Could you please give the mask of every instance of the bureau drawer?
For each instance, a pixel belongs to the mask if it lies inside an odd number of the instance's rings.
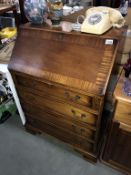
[[[127,103],[123,103],[118,101],[116,108],[115,115],[115,119],[119,121],[120,122],[122,122],[126,124],[131,125],[131,104]]]
[[[76,135],[57,126],[51,123],[43,122],[34,119],[29,116],[28,117],[27,116],[28,120],[27,126],[28,125],[30,125],[44,132],[61,140],[76,147],[80,148],[86,151],[93,152],[93,144],[88,142],[86,139],[81,138]]]
[[[45,96],[48,94],[61,99],[69,102],[72,103],[78,104],[83,106],[88,107],[96,111],[99,111],[100,107],[101,99],[99,97],[93,96],[89,96],[85,95],[75,92],[59,87],[58,87],[53,84],[45,82],[37,81],[33,79],[27,78],[20,76],[16,76],[17,84],[22,86],[37,90],[38,90],[38,94]]]
[[[46,109],[45,110],[26,103],[24,103],[22,104],[25,114],[27,114],[31,116],[33,117],[31,118],[39,119],[40,121],[44,121],[55,124],[57,126],[59,126],[63,128],[68,131],[72,132],[76,134],[91,140],[94,140],[95,138],[95,134],[96,132],[94,130],[77,125],[78,124],[72,121],[68,120],[67,120],[60,115],[53,113],[52,113]]]
[[[38,94],[37,96],[28,92],[22,91],[19,92],[20,99],[26,103],[32,104],[36,106],[37,107],[44,108],[44,107],[48,109],[48,111],[53,111],[58,113],[64,116],[65,118],[70,120],[71,117],[74,120],[79,120],[88,124],[93,125],[91,126],[96,126],[96,124],[98,117],[97,115],[86,112],[80,109],[76,108],[73,106],[69,104],[63,103],[65,102],[52,101],[47,98],[40,97]]]

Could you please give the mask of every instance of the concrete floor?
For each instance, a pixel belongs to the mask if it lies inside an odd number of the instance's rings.
[[[21,122],[19,118],[12,117],[6,122],[0,126],[0,175],[122,175],[122,174],[98,162],[95,166],[82,158],[79,154],[75,152],[66,145],[56,139],[53,138],[46,135],[41,136],[39,135],[35,136],[30,134],[26,132],[22,126]]]

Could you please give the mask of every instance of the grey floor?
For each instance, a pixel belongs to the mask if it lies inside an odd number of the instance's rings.
[[[84,160],[79,154],[75,152],[66,145],[53,138],[46,135],[40,136],[39,135],[35,136],[30,134],[26,132],[22,126],[21,122],[19,118],[12,117],[5,123],[0,126],[0,175],[122,175],[122,174],[98,162],[96,165],[94,165]]]

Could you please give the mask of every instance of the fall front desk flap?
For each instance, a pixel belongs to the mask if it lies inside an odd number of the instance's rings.
[[[99,36],[89,34],[85,34],[78,32],[72,32],[68,33],[62,32],[60,28],[51,28],[45,25],[37,26],[32,26],[29,22],[20,28],[15,46],[9,66],[9,70],[14,70],[18,72],[22,72],[28,75],[39,77],[46,80],[55,82],[62,85],[66,85],[71,88],[76,88],[83,91],[89,91],[93,93],[102,95],[106,92],[107,85],[114,63],[119,40],[123,29],[112,29],[103,35]]]

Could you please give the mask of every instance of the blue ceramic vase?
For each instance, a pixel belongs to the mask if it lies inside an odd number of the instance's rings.
[[[25,0],[24,4],[24,8],[25,14],[28,20],[33,24],[38,24],[38,25],[43,23],[44,21],[44,16],[48,15],[47,14],[47,5],[46,0]]]

